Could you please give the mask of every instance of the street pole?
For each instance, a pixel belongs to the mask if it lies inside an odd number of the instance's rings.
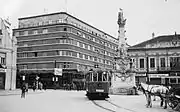
[[[149,71],[149,59],[147,55],[146,58],[146,73],[147,83],[148,85],[150,81],[149,80],[149,73],[148,75]]]
[[[54,88],[56,91],[56,75],[54,73]],[[56,59],[54,62],[54,68],[57,68],[56,67]],[[55,70],[56,69],[54,69],[54,70]]]

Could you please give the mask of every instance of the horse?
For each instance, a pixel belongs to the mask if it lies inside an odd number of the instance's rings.
[[[164,102],[165,106],[164,104],[164,109],[168,108],[167,107],[167,96],[169,92],[169,89],[167,87],[160,85],[149,85],[141,82],[138,87],[138,90],[140,90],[140,88],[146,97],[147,102],[146,106],[147,108],[150,107],[150,108],[152,107],[152,103],[151,96],[159,96],[161,100],[160,106],[162,107]]]

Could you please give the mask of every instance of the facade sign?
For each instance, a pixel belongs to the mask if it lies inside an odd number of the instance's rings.
[[[148,74],[150,78],[157,78],[166,77],[170,75],[168,74]]]
[[[136,76],[146,76],[146,74],[138,74],[137,72]]]
[[[54,74],[57,75],[62,76],[62,69],[60,68],[54,68]]]

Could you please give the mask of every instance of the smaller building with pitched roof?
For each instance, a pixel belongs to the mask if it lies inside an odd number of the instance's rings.
[[[155,37],[151,39],[135,45],[128,48],[128,53],[131,58],[132,63],[133,61],[133,66],[137,69],[136,82],[136,83],[143,82],[148,82],[152,84],[174,85],[176,85],[180,84],[180,35],[175,33],[175,35],[164,35]]]

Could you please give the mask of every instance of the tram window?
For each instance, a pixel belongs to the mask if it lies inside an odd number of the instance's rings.
[[[176,78],[170,78],[170,83],[172,84],[176,84],[177,82],[176,83]]]
[[[98,73],[98,81],[102,81],[102,73]]]
[[[103,74],[103,81],[107,81],[107,74]]]
[[[97,80],[98,76],[97,78],[98,74],[96,73],[94,74],[93,75],[93,81],[97,81]]]

